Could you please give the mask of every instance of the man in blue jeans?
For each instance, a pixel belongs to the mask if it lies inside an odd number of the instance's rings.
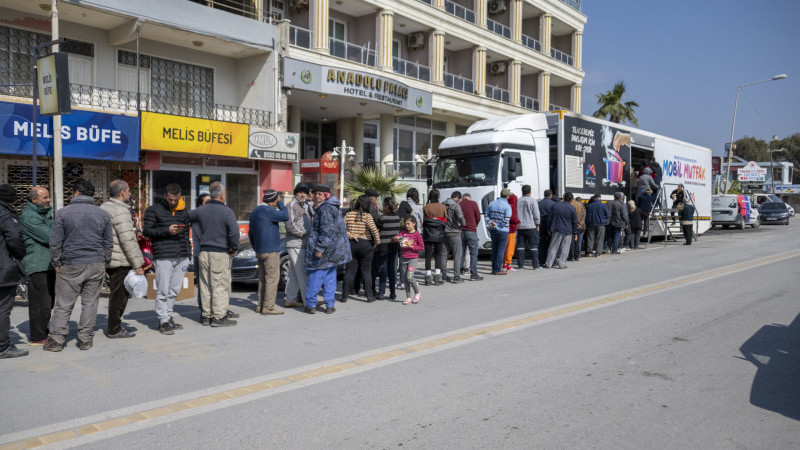
[[[486,220],[489,227],[490,236],[492,241],[492,275],[506,275],[507,273],[502,270],[504,254],[509,232],[509,225],[512,214],[512,209],[506,198],[512,193],[509,188],[502,189],[499,198],[490,203],[486,211]]]
[[[469,267],[467,267],[467,252],[462,250],[461,273],[463,275],[470,274],[469,281],[479,281],[484,279],[477,272],[478,240],[477,231],[477,227],[480,223],[481,217],[478,204],[472,200],[470,194],[464,193],[461,201],[459,204],[464,215],[464,225],[461,232],[462,246],[463,250],[469,249]]]

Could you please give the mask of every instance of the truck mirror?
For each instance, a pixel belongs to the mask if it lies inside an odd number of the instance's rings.
[[[509,181],[516,179],[517,167],[517,162],[515,156],[511,155],[506,157],[506,167],[507,177]]]
[[[425,174],[426,178],[431,179],[433,175],[433,166],[429,164],[425,165]]]

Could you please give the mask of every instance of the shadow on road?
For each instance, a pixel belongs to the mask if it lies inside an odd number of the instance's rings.
[[[752,405],[774,412],[793,419],[800,420],[800,365],[800,316],[799,314],[789,326],[774,324],[764,326],[741,346],[740,350],[746,360],[750,361],[758,368],[751,388],[750,401]]]

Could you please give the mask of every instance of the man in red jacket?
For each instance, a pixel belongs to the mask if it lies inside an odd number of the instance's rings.
[[[462,227],[461,240],[462,238],[462,249],[469,249],[470,264],[467,268],[467,252],[462,250],[461,273],[464,274],[470,273],[469,281],[479,281],[483,279],[477,272],[478,240],[477,231],[477,227],[481,219],[481,214],[477,203],[472,201],[470,193],[464,193],[461,201],[459,204],[464,215],[465,223]]]

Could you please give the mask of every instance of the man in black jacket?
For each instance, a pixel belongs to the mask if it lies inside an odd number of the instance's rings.
[[[12,205],[17,198],[17,193],[14,187],[8,184],[1,184],[0,189],[0,359],[21,357],[29,354],[28,350],[17,349],[10,341],[10,317],[16,292],[17,285],[21,280],[20,262],[25,255],[26,250],[18,217]]]
[[[143,234],[151,239],[152,248],[156,274],[155,276],[157,292],[155,306],[160,323],[159,332],[165,335],[173,335],[175,330],[181,330],[183,326],[174,322],[172,316],[175,300],[181,289],[182,283],[190,262],[191,248],[189,238],[189,224],[185,202],[182,198],[180,185],[173,183],[166,186],[163,198],[159,199],[145,211]]]

